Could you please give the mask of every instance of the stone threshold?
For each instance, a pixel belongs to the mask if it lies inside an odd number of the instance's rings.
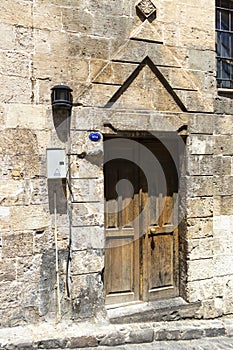
[[[152,322],[180,320],[190,318],[195,318],[198,311],[201,305],[201,302],[190,303],[186,302],[183,298],[179,297],[175,297],[177,298],[172,298],[150,302],[125,305],[119,306],[121,305],[111,306],[107,307],[107,313],[110,323],[119,324],[139,322]]]
[[[104,347],[108,348],[120,345],[133,344],[142,344],[151,343],[159,341],[185,340],[198,339],[209,337],[233,336],[233,317],[231,318],[226,318],[210,320],[194,320],[172,321],[126,324],[123,325],[81,323],[77,324],[62,322],[58,324],[44,323],[37,326],[34,325],[0,329],[0,350],[15,350],[52,349],[69,349],[92,348]]]

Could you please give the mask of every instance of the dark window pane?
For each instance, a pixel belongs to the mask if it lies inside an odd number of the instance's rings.
[[[231,34],[230,37],[230,51],[229,49],[230,53],[230,57],[233,58],[233,34]]]
[[[229,0],[228,1],[226,0],[221,0],[219,5],[216,5],[224,8],[226,8],[233,9],[233,1]]]
[[[222,78],[225,79],[230,79],[230,76],[231,66],[228,62],[224,61],[221,63],[223,63],[222,66]]]
[[[217,60],[217,78],[221,78],[221,61],[219,60]]]
[[[229,15],[228,11],[226,11],[222,10],[221,13],[221,29],[224,30],[229,30]]]
[[[224,57],[231,57],[230,54],[230,35],[227,33],[221,33],[221,42],[220,40],[221,46],[221,56]]]
[[[230,15],[230,30],[233,31],[233,12],[231,12]]]
[[[217,56],[221,56],[221,33],[219,32],[217,32],[217,43],[216,48],[217,52]]]
[[[219,29],[220,29],[220,10],[217,10],[216,17],[216,28]]]

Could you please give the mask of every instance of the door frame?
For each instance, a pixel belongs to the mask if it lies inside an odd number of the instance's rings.
[[[143,258],[142,254],[148,254],[148,250],[149,249],[145,248],[147,238],[140,237],[140,238],[137,244],[137,249],[139,253],[139,265],[137,275],[139,278],[139,291],[135,294],[138,295],[138,300],[134,300],[133,303],[148,301],[143,286],[143,279],[146,275],[145,269],[147,269],[143,263]],[[151,133],[146,131],[122,131],[112,134],[104,134],[104,141],[113,138],[125,138],[135,140],[146,140],[156,138],[156,132],[154,137],[152,137]],[[183,239],[185,235],[184,226],[184,219],[182,222],[182,227],[181,231],[178,224],[177,230],[178,228],[178,239],[177,243],[178,254],[177,258],[178,262],[177,289],[177,296],[181,295],[180,291],[180,287],[181,283],[180,278],[181,277],[179,271],[183,269],[184,261],[180,261],[180,243],[179,241],[181,234]],[[172,139],[181,138],[176,132],[159,132],[159,139]],[[182,138],[183,140],[183,146],[178,146],[178,158],[179,156],[178,165],[178,172],[181,171],[181,161],[183,161],[183,148],[185,148],[185,144],[186,138]],[[158,292],[157,295],[158,296],[155,300],[159,299],[170,298],[169,293],[164,295],[161,287],[161,292]],[[122,304],[121,303],[119,294],[119,298],[116,303]],[[180,199],[177,206],[180,207]],[[182,151],[180,156],[180,147]],[[179,221],[179,213],[177,219]],[[105,173],[104,175],[104,182],[105,180]],[[110,304],[106,306],[111,306]],[[105,298],[106,301],[106,295]]]

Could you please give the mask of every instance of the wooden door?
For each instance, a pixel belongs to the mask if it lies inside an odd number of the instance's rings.
[[[169,297],[178,295],[178,238],[176,201],[178,188],[177,173],[173,160],[168,152],[161,142],[156,139],[150,140],[135,140],[133,145],[123,140],[112,139],[105,143],[105,165],[104,169],[105,179],[105,226],[106,238],[104,283],[105,287],[105,298],[107,304],[114,304],[130,302],[141,300],[151,300]]]
[[[143,232],[143,239],[141,240],[142,250],[142,273],[143,279],[141,287],[141,292],[143,300],[153,300],[163,298],[174,297],[179,295],[179,290],[178,286],[179,282],[178,240],[178,175],[177,162],[178,162],[175,142],[166,139],[163,143],[149,140],[142,143],[154,154],[160,165],[155,166],[150,186],[147,186],[147,191],[142,191],[141,198],[142,209],[146,205],[145,215],[141,215],[141,229]],[[145,188],[144,181],[146,181],[145,176],[141,180],[141,188]],[[164,144],[173,151],[172,157]],[[146,161],[144,159],[144,168]]]

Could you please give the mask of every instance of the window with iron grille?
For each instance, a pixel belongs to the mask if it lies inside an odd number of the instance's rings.
[[[220,88],[229,88],[233,89],[233,0],[216,0],[216,31],[217,43],[216,47],[217,53],[217,86]]]

